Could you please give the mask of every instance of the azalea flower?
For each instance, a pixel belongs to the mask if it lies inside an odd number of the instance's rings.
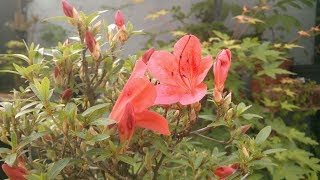
[[[167,120],[164,117],[157,113],[147,109],[153,105],[156,98],[156,90],[154,86],[148,79],[145,74],[147,68],[146,64],[142,60],[138,60],[129,79],[124,87],[111,112],[109,118],[116,121],[118,128],[120,139],[122,142],[126,140],[130,141],[133,135],[134,131],[136,127],[146,128],[164,135],[170,135],[170,133]]]
[[[154,104],[170,104],[179,102],[183,105],[191,104],[200,101],[205,95],[207,91],[207,87],[206,84],[202,83],[212,65],[212,57],[208,56],[204,58],[201,57],[201,44],[198,38],[192,35],[184,35],[174,46],[174,50],[173,54],[166,51],[155,51],[150,58],[148,65],[148,72],[154,77],[160,81],[160,84],[156,86],[157,96]]]
[[[100,46],[96,41],[96,40],[92,34],[88,31],[86,31],[85,38],[86,43],[91,54],[93,59],[96,60],[98,60],[100,57],[100,50],[101,52]]]
[[[224,84],[227,78],[228,72],[230,68],[231,62],[231,53],[229,49],[222,49],[217,55],[214,64],[213,72],[214,74],[214,86],[215,84],[214,91],[214,98],[215,102],[220,102],[222,99],[222,93],[224,88]]]
[[[222,180],[223,180],[227,177],[234,173],[237,170],[233,168],[228,166],[223,166],[216,168],[216,170],[214,172],[214,174],[220,178]]]
[[[10,166],[7,164],[3,164],[2,167],[3,170],[10,180],[26,180],[26,178],[24,177],[27,173],[27,170],[24,168],[19,166],[13,165],[14,166]]]

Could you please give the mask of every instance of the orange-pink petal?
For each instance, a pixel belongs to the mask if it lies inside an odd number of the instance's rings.
[[[165,84],[175,85],[180,86],[185,86],[185,84],[182,80],[179,73],[178,64],[176,60],[175,62],[175,56],[170,53],[166,51],[155,51],[150,58],[147,67],[148,65],[148,72],[154,77],[162,83]]]
[[[135,116],[134,107],[131,103],[127,103],[125,107],[125,109],[123,114],[119,122],[118,123],[118,128],[120,139],[122,142],[127,140],[130,141],[133,135],[135,128]]]
[[[202,82],[206,76],[209,70],[212,66],[213,62],[212,61],[212,57],[210,56],[206,56],[208,57],[203,58],[200,63],[197,73],[197,77],[196,75],[194,85],[198,85],[198,84],[202,83]]]
[[[180,100],[179,101],[182,105],[186,105],[194,103],[199,101],[206,95],[207,91],[207,85],[203,83],[202,83],[197,86],[198,87],[193,88],[191,92],[185,93],[182,95]]]
[[[159,114],[155,112],[146,110],[147,111],[139,112],[141,113],[136,113],[135,119],[136,121],[136,125],[139,127],[148,129],[159,133],[165,135],[170,135],[170,131],[169,129],[167,120],[162,116]]]
[[[185,93],[185,91],[178,86],[169,85],[167,84],[159,84],[154,88],[156,88],[157,96],[155,101],[154,104],[171,104],[175,103],[179,101],[183,93]]]
[[[120,119],[125,110],[125,107],[127,103],[131,102],[132,104],[135,108],[135,112],[140,112],[144,110],[153,105],[154,102],[156,97],[156,91],[154,85],[145,77],[141,78],[130,78],[123,89],[112,110],[109,116],[109,118],[116,121],[120,121]]]

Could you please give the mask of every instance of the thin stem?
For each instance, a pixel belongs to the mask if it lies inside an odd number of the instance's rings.
[[[156,164],[156,166],[153,171],[154,173],[153,180],[156,180],[158,175],[159,168],[160,168],[163,161],[165,157],[165,156],[163,153],[160,159]]]

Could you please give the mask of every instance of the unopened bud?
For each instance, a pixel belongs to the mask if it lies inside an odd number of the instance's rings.
[[[242,153],[247,157],[249,157],[249,154],[246,148],[246,147],[243,146],[242,149]]]
[[[124,29],[120,29],[114,37],[113,36],[113,41],[118,41],[123,44],[125,42],[128,40],[128,34],[126,30]]]
[[[86,43],[89,50],[91,54],[93,59],[96,60],[98,60],[100,57],[100,52],[101,50],[99,45],[96,41],[94,37],[91,32],[87,31],[86,30],[85,39]]]
[[[52,141],[52,139],[51,135],[46,134],[46,135],[43,136],[43,138],[47,141]]]
[[[248,6],[244,5],[242,9],[243,9],[243,13],[247,13],[251,11],[246,7]]]
[[[85,142],[81,142],[80,147],[81,151],[86,152],[87,146]]]
[[[73,8],[67,1],[63,0],[62,1],[62,5],[64,14],[69,17],[73,18]]]
[[[56,65],[54,68],[54,77],[57,78],[59,76],[60,72],[58,67]]]
[[[69,124],[67,120],[66,119],[63,123],[63,128],[62,129],[64,134],[68,134],[69,126]]]
[[[118,10],[115,15],[115,24],[117,25],[118,29],[121,29],[124,25],[125,20],[124,19],[122,12],[119,10]]]
[[[215,103],[219,106],[222,104],[222,92],[215,88],[214,87],[213,99]]]
[[[201,103],[197,102],[192,104],[191,103],[191,107],[197,112],[199,112],[201,109]]]
[[[223,108],[227,109],[227,107],[228,109],[232,101],[231,91],[224,99],[223,103],[222,107],[223,105]]]
[[[245,125],[240,127],[241,131],[241,133],[245,134],[251,127],[251,125],[249,124],[247,125]]]
[[[101,20],[99,21],[95,24],[93,26],[91,30],[92,34],[97,34],[99,31],[100,33],[102,21]]]
[[[64,102],[68,102],[72,97],[73,92],[72,91],[69,87],[68,89],[65,89],[62,94],[61,97],[62,101]]]
[[[225,122],[226,121],[230,120],[233,116],[234,112],[233,108],[230,108],[226,113],[224,117]]]
[[[304,31],[302,31],[302,30],[298,32],[299,35],[303,37],[310,37],[311,36],[308,32]]]
[[[142,56],[141,60],[145,63],[147,63],[149,60],[152,54],[153,54],[155,50],[153,47],[151,48],[145,52]]]
[[[69,44],[69,39],[66,39],[63,44],[63,46],[68,46]]]
[[[93,127],[90,127],[89,130],[90,134],[94,136],[98,135],[98,132],[96,130],[95,131]]]

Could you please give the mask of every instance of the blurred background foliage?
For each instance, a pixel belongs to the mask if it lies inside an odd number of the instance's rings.
[[[253,172],[248,179],[318,179],[320,169],[319,160],[320,156],[319,139],[319,120],[317,115],[320,105],[319,87],[316,82],[303,78],[297,78],[295,73],[291,72],[293,61],[289,53],[297,48],[304,48],[298,44],[300,39],[319,35],[319,26],[297,32],[297,36],[289,41],[282,36],[295,28],[302,29],[301,22],[293,16],[288,15],[288,9],[302,9],[307,6],[311,7],[317,5],[315,0],[276,0],[268,1],[262,0],[243,6],[221,0],[205,0],[193,5],[189,12],[185,12],[178,6],[172,7],[169,11],[175,21],[182,24],[179,30],[171,32],[175,37],[190,33],[195,34],[202,39],[206,54],[215,55],[221,48],[229,48],[232,52],[232,69],[229,75],[226,87],[233,93],[233,98],[253,104],[252,113],[262,115],[262,119],[256,120],[249,116],[242,120],[246,123],[251,123],[253,127],[252,134],[257,132],[263,127],[269,125],[273,128],[272,137],[268,139],[267,147],[288,149],[278,153],[272,158],[276,166],[268,166]],[[200,148],[216,148],[220,144],[200,138],[198,140],[201,144]],[[168,47],[167,43],[155,40],[156,35],[150,38],[147,47],[153,46]],[[212,118],[209,115],[214,108],[208,104],[201,117],[208,120]],[[207,136],[226,137],[225,131],[221,130],[207,133]],[[226,20],[232,18],[234,24],[230,27],[226,26]],[[212,77],[206,82],[213,88]],[[189,21],[195,17],[197,21]],[[151,17],[157,16],[158,12]]]

